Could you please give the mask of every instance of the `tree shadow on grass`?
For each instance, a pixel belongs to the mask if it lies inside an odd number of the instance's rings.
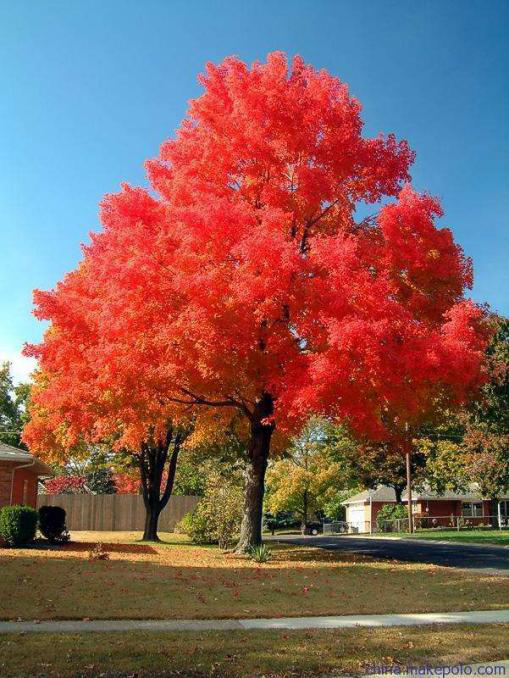
[[[348,553],[337,551],[328,551],[316,548],[303,546],[297,547],[290,547],[283,545],[271,544],[267,545],[272,553],[272,560],[278,562],[290,561],[291,562],[297,562],[301,561],[346,564],[353,563],[372,563],[377,560],[372,557],[354,553]]]
[[[100,542],[105,552],[112,552],[130,554],[154,554],[158,552],[147,542],[139,543],[114,543],[102,542],[100,539],[94,542],[76,541],[77,542],[70,541],[66,543],[57,544],[53,544],[44,539],[36,539],[30,544],[23,546],[23,549],[34,551],[64,551],[67,553],[80,553],[92,551]]]

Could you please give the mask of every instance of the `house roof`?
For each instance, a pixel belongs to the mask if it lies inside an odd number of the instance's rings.
[[[50,467],[33,455],[26,451],[12,446],[2,442],[0,442],[0,461],[14,462],[18,466],[27,465],[27,469],[31,470],[41,476],[52,476],[54,474]]]
[[[357,503],[365,503],[370,501],[368,500],[376,501],[395,502],[396,500],[394,489],[386,486],[381,486],[376,489],[370,489],[362,491],[342,502],[343,505],[347,505]]]
[[[366,503],[370,501],[385,502],[395,502],[396,498],[394,489],[387,486],[379,486],[378,488],[365,490],[356,494],[341,503],[345,505]],[[477,501],[481,500],[481,495],[476,490],[476,486],[471,486],[470,491],[463,493],[456,493],[449,491],[440,494],[427,490],[413,492],[412,499],[417,501],[424,500],[448,500],[471,501]],[[404,503],[407,499],[407,493],[406,489],[401,496]]]

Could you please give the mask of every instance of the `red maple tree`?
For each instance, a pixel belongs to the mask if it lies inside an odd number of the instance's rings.
[[[87,493],[86,482],[86,478],[82,476],[68,475],[62,475],[46,480],[44,485],[47,494],[68,494]]]
[[[113,478],[117,495],[118,494],[140,494],[140,478],[138,473],[119,472],[114,474]]]
[[[155,197],[146,190],[124,186],[119,194],[107,196],[102,205],[103,232],[93,236],[80,267],[50,293],[36,293],[37,314],[53,323],[42,345],[29,350],[37,356],[48,380],[32,398],[56,427],[66,420],[66,434],[93,430],[96,437],[115,429],[121,442],[134,449],[146,439],[148,430],[162,432],[167,418],[189,414],[218,428],[234,417],[247,423],[246,502],[238,551],[260,543],[264,477],[274,431],[294,432],[311,411],[344,420],[357,432],[375,439],[397,438],[405,426],[415,424],[439,402],[454,406],[464,401],[479,382],[486,338],[482,311],[462,295],[472,282],[471,264],[446,228],[438,228],[434,220],[442,215],[438,201],[409,187],[409,168],[415,156],[405,141],[397,141],[393,135],[363,138],[359,103],[340,80],[295,58],[290,66],[282,53],[276,53],[250,67],[232,57],[200,77],[205,92],[193,102],[175,138],[163,144],[159,157],[146,165]],[[377,205],[373,216],[358,220],[356,210],[360,203]]]

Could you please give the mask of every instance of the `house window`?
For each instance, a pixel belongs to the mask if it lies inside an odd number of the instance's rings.
[[[466,517],[481,517],[483,514],[483,506],[482,502],[463,502],[462,509],[462,515]]]

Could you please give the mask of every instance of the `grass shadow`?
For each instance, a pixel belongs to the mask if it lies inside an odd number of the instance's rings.
[[[101,543],[104,551],[111,553],[132,554],[155,554],[157,553],[156,549],[147,542],[141,543],[128,543],[124,544],[120,543],[114,543],[102,542],[99,540],[96,542],[70,542],[66,544],[62,544],[59,548],[69,553],[81,553],[90,551],[99,543]],[[153,542],[154,546],[157,543]]]

